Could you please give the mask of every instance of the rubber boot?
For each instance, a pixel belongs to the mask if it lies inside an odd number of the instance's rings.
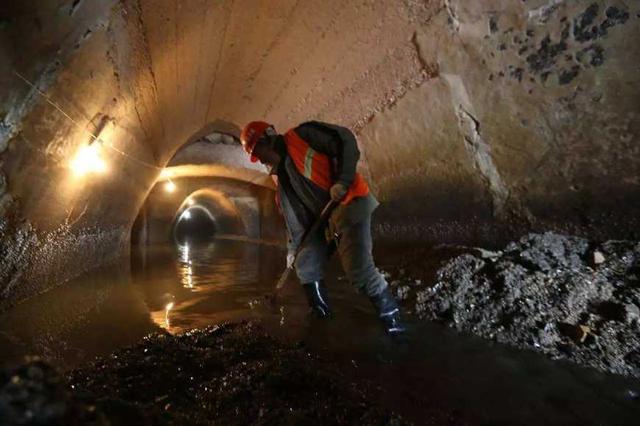
[[[369,298],[375,307],[387,333],[391,335],[396,335],[404,332],[405,328],[400,319],[400,311],[399,306],[388,285],[381,293],[375,296]]]
[[[331,316],[331,311],[328,302],[328,298],[326,288],[323,280],[305,283],[302,284],[310,307],[314,315],[319,318],[327,318]]]

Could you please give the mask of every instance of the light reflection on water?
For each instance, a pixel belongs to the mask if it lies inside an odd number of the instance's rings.
[[[216,323],[257,317],[262,306],[260,296],[270,291],[282,262],[282,249],[273,246],[225,240],[218,240],[207,243],[187,246],[161,245],[152,246],[119,263],[98,269],[31,299],[0,315],[0,364],[15,364],[26,354],[38,354],[62,366],[72,366],[98,355],[109,353],[115,348],[135,343],[147,334],[163,329],[172,333]]]
[[[152,322],[172,333],[177,333],[193,328],[197,328],[224,321],[233,321],[255,317],[257,308],[262,307],[262,296],[270,292],[282,260],[282,249],[256,244],[250,244],[224,240],[218,240],[206,243],[179,245],[175,247],[159,246],[149,248],[147,255],[155,260],[142,267],[134,267],[133,272],[134,285],[139,287],[149,308]],[[270,314],[265,310],[259,313],[265,315]]]
[[[188,243],[183,245],[178,247],[180,254],[179,269],[179,273],[181,277],[181,281],[184,287],[195,291],[193,280],[193,270],[189,256],[189,247]]]

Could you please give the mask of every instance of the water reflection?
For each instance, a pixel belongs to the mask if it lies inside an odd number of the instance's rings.
[[[88,274],[28,300],[0,315],[0,336],[4,336],[6,341],[0,338],[0,364],[10,365],[20,361],[25,354],[39,355],[63,367],[73,365],[98,355],[110,352],[115,347],[130,344],[156,329],[150,318],[148,309],[142,296],[131,283],[131,274],[129,262],[127,261],[95,270]]]
[[[172,308],[173,308],[174,304],[174,302],[169,302],[165,307],[165,317],[164,326],[167,330],[168,329],[170,328],[169,313]]]
[[[197,291],[194,285],[193,274],[193,270],[189,256],[190,250],[189,244],[178,245],[178,250],[180,254],[179,268],[178,271],[180,278],[180,280],[184,287],[193,291]]]
[[[217,322],[259,317],[265,313],[257,301],[252,308],[248,302],[258,300],[256,296],[269,292],[282,263],[282,250],[272,246],[223,240],[201,244],[152,246],[134,253],[132,258],[98,269],[31,299],[0,315],[0,366],[18,363],[26,353],[39,355],[61,366],[71,366],[99,355],[109,353],[115,348],[135,343],[149,333],[164,330],[175,333],[194,327],[203,327]]]
[[[282,249],[255,244],[240,243],[227,240],[215,240],[204,243],[193,243],[178,245],[169,250],[165,247],[152,247],[148,249],[153,253],[146,256],[157,259],[153,264],[134,269],[135,273],[134,280],[144,294],[145,300],[149,307],[152,320],[159,326],[172,333],[177,333],[191,328],[202,327],[217,322],[255,317],[258,313],[252,312],[260,303],[256,301],[256,292],[263,293],[269,292],[282,260]],[[167,309],[166,293],[173,296],[171,308]]]

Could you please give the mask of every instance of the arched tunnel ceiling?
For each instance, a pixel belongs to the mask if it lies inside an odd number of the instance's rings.
[[[186,177],[218,177],[232,179],[249,183],[271,189],[275,189],[274,183],[270,176],[267,175],[263,172],[250,169],[230,166],[223,164],[199,164],[197,165],[185,165],[171,166],[164,169],[166,177],[160,176],[157,182],[161,183],[167,180],[172,179]]]
[[[250,161],[241,146],[238,139],[230,135],[219,133],[213,133],[189,142],[178,149],[166,165],[157,182],[161,183],[165,180],[184,177],[217,177],[235,179],[271,189],[275,189],[274,182],[268,174],[268,167],[258,162],[254,163]]]
[[[223,163],[240,167],[266,172],[266,167],[259,163],[253,163],[249,161],[246,154],[242,148],[238,139],[230,135],[219,133],[214,133],[187,143],[179,148],[165,167],[187,164],[200,164]]]
[[[230,234],[238,236],[243,235],[247,235],[247,227],[244,223],[243,216],[239,210],[233,199],[228,198],[228,195],[218,191],[209,189],[202,189],[190,194],[189,200],[193,200],[193,204],[185,201],[176,212],[173,222],[173,227],[180,220],[185,211],[192,209],[200,209],[208,214],[211,220],[215,222],[217,228],[217,233],[224,234]],[[251,235],[254,237],[259,237],[259,235]]]
[[[176,141],[182,141],[210,122],[218,120],[238,125],[257,117],[265,117],[282,129],[312,116],[340,122],[352,126],[369,116],[375,107],[384,105],[399,87],[423,80],[424,75],[415,46],[410,41],[413,29],[409,25],[407,9],[394,2],[291,1],[217,2],[198,1],[182,2],[141,1],[138,6],[125,9],[139,20],[115,21],[113,26],[134,34],[117,46],[119,54],[114,62],[121,74],[130,75],[136,80],[149,79],[150,86],[132,84],[131,90],[134,97],[141,100],[155,97],[157,111],[141,124],[163,133],[166,150],[174,149]],[[358,87],[378,87],[373,99],[357,91]],[[132,55],[147,59],[142,63],[131,62]]]
[[[207,176],[204,172],[191,176],[175,176],[173,181],[175,188],[168,192],[164,184],[154,186],[140,211],[132,230],[132,244],[139,245],[173,242],[171,231],[185,210],[197,206],[205,208],[215,219],[217,229],[216,236],[229,236],[244,237],[256,240],[273,240],[274,234],[282,239],[284,232],[281,226],[274,227],[273,223],[282,225],[273,208],[273,189],[246,182],[236,177],[228,178],[219,175]],[[177,168],[194,166],[178,166],[167,169],[172,170]]]
[[[569,1],[359,0],[235,0],[36,0],[3,4],[0,19],[0,147],[2,166],[0,182],[0,212],[15,221],[3,228],[2,241],[14,241],[18,231],[33,236],[31,246],[7,257],[2,270],[15,270],[15,265],[41,262],[39,252],[73,257],[80,249],[70,242],[64,250],[51,250],[41,233],[84,234],[96,252],[126,245],[132,221],[163,166],[184,143],[215,131],[236,135],[247,120],[266,118],[282,130],[309,119],[335,121],[355,130],[362,153],[361,167],[382,204],[377,214],[376,231],[383,234],[426,241],[484,241],[510,237],[531,229],[558,229],[596,236],[637,236],[640,193],[638,138],[640,128],[640,44],[631,42],[640,36],[640,4],[618,0]],[[114,126],[105,135],[104,155],[109,173],[76,181],[69,177],[68,163],[105,115]],[[65,263],[51,260],[35,269],[46,271]],[[37,93],[43,91],[55,106]],[[32,89],[18,74],[36,86]]]
[[[72,2],[40,0],[29,4],[10,4],[10,12],[16,16],[6,32],[6,63],[3,83],[15,93],[7,99],[11,121],[4,134],[18,139],[43,141],[40,147],[22,147],[5,166],[13,186],[11,196],[23,200],[22,210],[43,228],[52,229],[67,217],[64,212],[76,193],[63,200],[50,199],[51,188],[43,188],[39,196],[33,196],[33,184],[29,167],[37,155],[46,163],[56,162],[62,169],[78,148],[89,140],[87,135],[52,105],[48,104],[14,74],[15,70],[34,83],[82,127],[99,114],[110,116],[116,125],[107,143],[145,162],[162,166],[180,146],[206,129],[238,134],[239,128],[247,120],[265,117],[281,129],[310,118],[334,120],[355,128],[409,89],[428,78],[413,37],[418,24],[427,20],[440,8],[435,1],[416,8],[411,3],[315,1],[176,1]],[[129,169],[137,181],[121,199],[129,199],[131,208],[123,207],[107,221],[131,220],[158,171],[107,151],[108,161],[118,163],[110,177],[113,189],[121,186]],[[61,212],[38,217],[45,205]],[[89,195],[88,205],[100,202]],[[47,37],[33,37],[34,29]],[[21,52],[29,52],[27,60]]]

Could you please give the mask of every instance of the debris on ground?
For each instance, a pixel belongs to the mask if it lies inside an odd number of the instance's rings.
[[[556,359],[564,358],[577,363],[614,373],[640,377],[640,243],[625,241],[611,241],[600,244],[594,244],[583,238],[546,233],[527,235],[517,242],[511,243],[502,252],[489,252],[473,249],[450,260],[437,271],[435,284],[430,287],[415,284],[415,280],[404,278],[404,284],[394,286],[401,299],[415,304],[415,312],[422,318],[441,322],[460,331],[468,331],[499,342],[540,351]],[[406,282],[411,293],[407,294]]]
[[[81,404],[74,404],[70,397],[68,387],[59,371],[35,357],[31,357],[24,364],[9,371],[0,371],[0,424],[72,424],[68,421],[73,416],[78,424],[85,420],[90,408]]]
[[[306,351],[301,345],[280,342],[269,336],[257,325],[247,322],[210,327],[177,335],[153,334],[139,344],[116,352],[89,365],[71,372],[66,377],[48,365],[36,360],[0,375],[0,417],[10,424],[36,423],[41,424],[288,424],[405,424],[402,419],[377,405],[373,387],[354,378],[345,368]]]

